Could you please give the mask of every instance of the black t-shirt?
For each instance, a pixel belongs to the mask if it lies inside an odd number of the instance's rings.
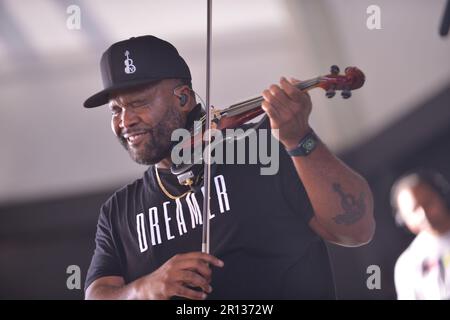
[[[307,225],[314,213],[302,184],[289,157],[280,144],[279,152],[280,156],[279,172],[275,175],[260,175],[260,164],[233,164],[217,165],[211,184],[210,252],[225,262],[224,268],[213,268],[212,283],[213,290],[208,299],[335,299],[334,286],[328,253],[324,242]],[[201,250],[203,193],[199,191],[176,200],[171,200],[162,193],[156,178],[155,170],[152,165],[141,178],[119,190],[102,206],[97,227],[96,246],[85,284],[86,289],[95,279],[106,276],[122,276],[127,284],[154,271],[176,254]],[[177,195],[184,191],[170,171],[158,169],[163,185]]]

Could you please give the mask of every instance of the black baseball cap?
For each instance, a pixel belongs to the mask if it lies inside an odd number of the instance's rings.
[[[104,89],[88,98],[84,103],[84,108],[91,108],[100,106],[108,103],[111,93],[117,90],[126,89],[163,79],[174,78],[187,79],[191,80],[191,76],[189,67],[173,45],[166,41],[154,36],[147,35],[145,36],[135,37],[115,43],[108,48],[103,54],[100,62],[100,66]]]

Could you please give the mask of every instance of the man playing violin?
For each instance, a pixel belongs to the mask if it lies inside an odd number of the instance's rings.
[[[372,194],[366,181],[337,158],[315,134],[308,123],[313,104],[309,95],[295,86],[298,81],[284,79],[263,91],[262,108],[270,120],[265,124],[282,146],[279,150],[279,172],[274,175],[260,175],[259,165],[218,165],[211,178],[211,254],[200,253],[202,216],[200,208],[203,200],[201,187],[195,191],[180,184],[170,170],[171,165],[172,131],[181,128],[188,128],[202,112],[191,86],[191,75],[187,64],[171,44],[153,36],[142,36],[115,43],[101,57],[101,72],[105,89],[86,100],[84,106],[88,108],[108,104],[112,114],[111,124],[114,133],[135,162],[149,167],[142,177],[114,193],[102,206],[97,227],[96,246],[86,280],[85,291],[86,299],[169,299],[173,298],[204,299],[335,299],[334,284],[325,241],[344,246],[354,247],[369,243],[375,230]]]

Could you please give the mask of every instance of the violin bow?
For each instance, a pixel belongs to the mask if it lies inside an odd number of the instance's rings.
[[[207,0],[207,31],[206,54],[206,85],[205,126],[206,140],[204,136],[205,148],[203,155],[204,162],[203,185],[203,192],[204,198],[202,216],[203,220],[202,233],[202,252],[210,254],[210,196],[211,174],[211,125],[212,115],[210,101],[211,52],[212,32],[212,0]],[[332,98],[335,94],[336,90],[342,90],[342,97],[347,100],[351,95],[351,91],[362,87],[365,81],[365,76],[363,72],[355,67],[347,67],[345,70],[345,75],[339,75],[339,69],[336,65],[332,65],[330,75],[322,76],[299,83],[294,86],[301,90],[308,90],[317,87],[324,89],[328,98]],[[263,97],[256,97],[230,107],[220,112],[219,115],[227,115],[227,119],[222,119],[217,125],[217,129],[226,128],[228,123],[242,124],[260,114],[264,113],[260,107]],[[262,123],[261,119],[258,125]]]
[[[205,142],[204,167],[204,173],[203,177],[204,187],[204,196],[202,216],[203,217],[202,236],[202,252],[209,254],[210,252],[210,222],[209,218],[210,208],[210,192],[211,170],[210,162],[211,158],[211,150],[210,146],[211,138],[211,116],[210,93],[211,60],[212,20],[212,0],[207,0],[207,30],[206,53],[206,104],[205,108],[206,113],[205,124],[205,133],[207,134],[207,138]]]

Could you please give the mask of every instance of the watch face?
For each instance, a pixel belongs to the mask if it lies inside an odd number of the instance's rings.
[[[303,145],[305,149],[305,151],[309,153],[309,152],[313,150],[315,146],[315,140],[311,138],[310,138],[306,140]]]

